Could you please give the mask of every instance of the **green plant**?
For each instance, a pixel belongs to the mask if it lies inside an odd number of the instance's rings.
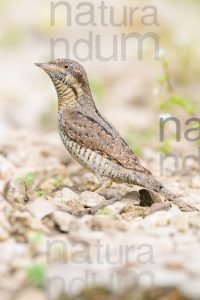
[[[164,54],[161,58],[162,67],[163,71],[163,73],[160,77],[159,79],[159,83],[162,85],[166,84],[167,88],[168,91],[171,92],[173,91],[172,82],[171,84],[172,80],[171,74],[169,70],[169,64],[168,60]]]
[[[61,176],[57,176],[53,178],[53,184],[56,189],[57,189],[64,185],[64,178]]]
[[[42,197],[46,194],[42,191],[40,190],[36,192],[36,194],[38,197]]]
[[[35,173],[29,173],[23,178],[18,178],[18,180],[22,186],[23,185],[27,190],[32,184],[35,176]]]
[[[24,187],[25,193],[24,198],[24,202],[28,202],[29,201],[29,197],[28,192],[29,189],[33,183],[35,177],[35,173],[29,173],[23,178],[18,178],[18,182]]]
[[[169,66],[169,62],[166,56],[162,56],[161,59],[162,66],[163,72],[159,79],[159,84],[165,88],[165,95],[161,97],[160,96],[159,105],[160,110],[170,112],[168,111],[173,111],[175,106],[176,107],[180,108],[184,111],[191,116],[195,114],[196,108],[195,104],[189,99],[183,96],[177,95],[172,84],[173,80],[172,74],[171,74]]]
[[[112,212],[108,209],[104,208],[105,209],[101,209],[97,211],[96,215],[111,215]]]
[[[64,186],[64,178],[61,176],[57,176],[53,178],[53,184],[56,189],[58,189],[63,186]]]
[[[169,94],[168,97],[168,99],[161,99],[159,105],[161,110],[167,111],[171,111],[175,108],[173,107],[178,107],[182,109],[188,114],[192,116],[195,114],[196,107],[195,106],[189,99],[173,94]]]
[[[170,137],[165,139],[162,143],[160,147],[160,151],[164,154],[167,155],[171,153],[172,145],[173,142],[176,141],[176,136],[174,135]]]
[[[45,277],[45,269],[44,265],[39,264],[35,263],[31,264],[26,270],[26,278],[28,283],[33,286],[37,288],[42,288],[44,287]]]
[[[30,242],[31,248],[33,251],[37,249],[37,248],[42,242],[44,238],[44,236],[43,232],[39,231],[37,231],[33,233],[30,237]]]

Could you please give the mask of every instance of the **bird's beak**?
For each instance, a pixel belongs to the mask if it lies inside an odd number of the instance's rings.
[[[35,65],[41,68],[45,71],[50,72],[55,70],[55,66],[53,64],[49,63],[35,63]]]

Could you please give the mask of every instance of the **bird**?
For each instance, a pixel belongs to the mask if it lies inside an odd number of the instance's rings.
[[[67,150],[76,161],[95,175],[99,181],[99,185],[95,192],[99,192],[104,189],[109,188],[113,182],[118,183],[126,183],[138,186],[157,193],[163,196],[167,200],[172,201],[178,196],[169,190],[153,176],[151,172],[143,166],[137,157],[115,128],[98,110],[95,104],[91,91],[86,71],[79,62],[66,58],[59,58],[46,63],[36,63],[34,64],[44,70],[50,77],[56,90],[58,99],[58,127],[62,142]]]

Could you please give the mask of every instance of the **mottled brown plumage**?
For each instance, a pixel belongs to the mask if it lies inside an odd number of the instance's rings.
[[[114,182],[126,182],[144,187],[162,193],[169,199],[174,198],[174,195],[164,188],[163,185],[156,181],[149,171],[143,167],[138,159],[114,127],[100,114],[95,105],[91,92],[86,72],[80,64],[74,61],[67,59],[58,59],[45,64],[35,64],[45,70],[51,78],[57,92],[58,98],[58,122],[61,138],[66,148],[77,161],[87,168],[97,176],[105,187],[109,186]]]
[[[77,108],[63,111],[62,116],[62,125],[65,131],[68,135],[79,143],[92,150],[97,151],[103,156],[109,159],[115,163],[120,165],[127,169],[131,169],[148,174],[151,174],[140,163],[136,156],[133,153],[128,146],[123,140],[118,133],[114,132],[111,126],[96,112],[91,111],[87,106],[81,109]]]

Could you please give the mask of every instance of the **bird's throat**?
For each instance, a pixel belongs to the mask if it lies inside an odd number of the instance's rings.
[[[79,97],[81,96],[80,90],[75,86],[70,86],[65,83],[63,83],[59,81],[54,81],[54,84],[57,92],[58,98],[58,108],[61,109],[69,107],[72,107],[76,105]]]

